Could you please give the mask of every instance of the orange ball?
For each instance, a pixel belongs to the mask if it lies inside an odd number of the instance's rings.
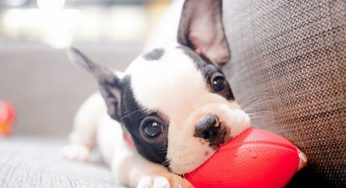
[[[6,123],[0,123],[0,135],[6,136],[10,135],[11,129],[10,125]]]
[[[14,108],[12,104],[10,102],[2,100],[0,100],[0,135],[4,135],[6,136],[10,134],[11,126],[14,120],[15,114]]]

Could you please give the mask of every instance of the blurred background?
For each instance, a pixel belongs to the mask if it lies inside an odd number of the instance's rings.
[[[151,31],[170,2],[166,0],[0,0],[0,100],[5,100],[12,103],[16,112],[15,121],[11,127],[12,135],[41,136],[45,137],[66,136],[72,129],[74,115],[80,104],[97,89],[94,81],[89,75],[79,68],[69,63],[66,54],[66,48],[72,45],[78,47],[87,54],[96,62],[104,64],[118,70],[124,70],[129,63],[140,53],[146,39]]]

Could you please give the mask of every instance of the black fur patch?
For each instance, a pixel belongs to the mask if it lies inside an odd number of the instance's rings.
[[[164,49],[160,48],[157,48],[143,55],[143,57],[144,59],[149,61],[152,60],[157,60],[161,58],[164,53]]]
[[[135,99],[131,86],[131,77],[126,75],[122,81],[122,89],[120,110],[120,120],[125,128],[125,131],[128,131],[132,138],[134,143],[137,150],[143,157],[152,162],[160,164],[164,164],[166,160],[167,149],[168,145],[168,125],[169,124],[165,123],[164,131],[160,137],[153,139],[145,139],[141,133],[140,127],[142,120],[148,116],[156,116],[151,112],[139,105]],[[166,166],[169,164],[165,164]]]

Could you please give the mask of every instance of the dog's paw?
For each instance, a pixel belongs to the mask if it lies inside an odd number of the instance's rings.
[[[193,188],[194,186],[186,179],[180,176],[174,174],[170,174],[169,178],[168,179],[170,183],[170,187],[173,188]]]
[[[140,179],[140,180],[137,185],[137,188],[193,188],[193,186],[185,179],[179,176],[172,174],[168,176],[170,177],[158,176],[146,176]]]
[[[83,145],[77,144],[71,144],[66,146],[62,149],[62,153],[65,158],[73,160],[81,161],[85,162],[89,162],[92,160],[91,153],[90,149],[87,147]]]
[[[138,183],[137,188],[170,188],[170,184],[168,180],[165,177],[161,176],[152,177],[150,176],[146,176],[142,178],[141,178],[139,182]]]

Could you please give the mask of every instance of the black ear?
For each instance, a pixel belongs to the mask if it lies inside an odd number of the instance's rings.
[[[114,119],[118,119],[117,109],[120,98],[121,87],[120,83],[120,79],[109,69],[108,68],[93,62],[84,54],[82,52],[75,48],[71,48],[69,52],[69,56],[71,60],[79,65],[80,65],[89,72],[92,73],[98,82],[99,88],[101,94],[105,100],[107,106],[108,112],[109,115]]]
[[[183,45],[187,46],[193,49],[197,53],[203,57],[207,58],[213,63],[218,66],[222,66],[228,62],[230,58],[230,52],[228,44],[225,35],[222,19],[222,0],[186,0],[183,6],[178,32],[178,42]]]

